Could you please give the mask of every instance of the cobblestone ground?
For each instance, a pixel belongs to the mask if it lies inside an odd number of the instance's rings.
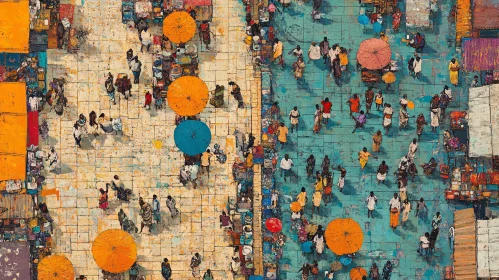
[[[47,185],[60,189],[60,199],[47,196],[46,201],[55,221],[54,252],[65,254],[75,266],[77,275],[84,274],[90,279],[103,279],[91,255],[91,243],[99,232],[112,228],[119,228],[117,214],[120,208],[140,227],[138,197],[142,197],[151,204],[153,193],[159,196],[162,209],[162,226],[153,227],[152,234],[146,233],[134,235],[138,248],[138,262],[142,267],[141,273],[149,279],[160,279],[160,263],[164,257],[169,258],[173,271],[173,279],[192,279],[189,269],[190,257],[198,251],[204,259],[200,270],[213,269],[216,279],[233,279],[229,269],[229,261],[233,251],[218,224],[218,217],[226,205],[228,198],[236,196],[236,186],[233,182],[230,167],[233,161],[234,139],[232,135],[235,128],[247,133],[252,132],[258,136],[259,128],[257,96],[259,89],[247,49],[241,39],[244,34],[243,9],[239,2],[224,0],[215,0],[212,30],[215,34],[213,51],[200,53],[200,78],[206,82],[210,90],[214,90],[216,84],[226,85],[231,80],[240,85],[247,108],[237,110],[237,104],[226,91],[226,108],[215,109],[210,104],[201,114],[201,119],[211,127],[213,137],[212,144],[219,143],[228,154],[227,163],[222,165],[212,160],[211,176],[202,175],[197,189],[183,187],[178,180],[179,169],[183,160],[173,142],[174,112],[167,107],[160,111],[143,109],[144,90],[151,90],[152,55],[140,53],[140,44],[136,31],[129,31],[121,21],[121,1],[99,0],[88,0],[81,6],[76,7],[75,23],[91,29],[88,43],[78,55],[67,54],[57,50],[48,51],[48,79],[65,77],[68,82],[65,91],[70,104],[61,117],[52,112],[44,111],[42,117],[47,120],[50,128],[48,145],[55,147],[61,159],[61,174],[47,176]],[[144,65],[139,87],[134,85],[131,101],[119,100],[117,105],[111,105],[104,88],[105,77],[109,71],[116,77],[118,73],[132,74],[126,65],[125,52],[132,48]],[[80,113],[87,116],[92,111],[123,119],[124,136],[109,135],[89,136],[83,143],[81,149],[76,148],[72,134],[72,126]],[[133,188],[134,197],[129,204],[121,203],[111,194],[110,208],[105,214],[98,207],[98,190],[112,180],[113,175],[119,175],[127,188]],[[176,198],[181,214],[176,220],[170,218],[165,202],[167,194]],[[155,27],[152,32],[160,33],[161,28]]]
[[[279,190],[284,201],[282,205],[285,234],[289,237],[280,263],[282,279],[300,279],[298,269],[306,262],[318,260],[321,273],[329,269],[329,264],[339,258],[329,250],[320,258],[302,253],[296,230],[291,230],[289,203],[305,186],[309,197],[305,210],[305,216],[309,221],[326,227],[331,220],[341,217],[351,217],[360,224],[364,232],[364,243],[354,262],[335,275],[335,279],[349,279],[350,268],[360,266],[368,270],[375,261],[381,270],[388,259],[395,264],[391,279],[441,279],[444,266],[451,264],[451,253],[447,237],[448,228],[453,222],[453,209],[466,206],[462,204],[453,205],[445,201],[443,191],[446,187],[437,175],[426,177],[419,166],[434,156],[439,163],[447,163],[447,155],[443,150],[442,131],[449,128],[448,116],[437,133],[431,133],[430,125],[425,128],[415,159],[419,173],[414,183],[410,181],[407,190],[413,209],[407,224],[394,230],[389,227],[389,201],[398,190],[394,174],[400,158],[406,154],[410,143],[416,135],[415,117],[422,112],[429,124],[429,102],[432,96],[440,93],[445,85],[451,86],[448,74],[448,63],[454,56],[461,62],[460,56],[448,40],[454,41],[453,28],[446,19],[454,1],[439,1],[440,10],[431,29],[407,29],[403,20],[399,33],[391,31],[391,16],[384,17],[384,25],[392,51],[392,59],[397,60],[400,69],[397,73],[397,81],[388,92],[384,83],[378,83],[376,91],[382,90],[385,102],[392,104],[395,110],[393,125],[388,135],[384,135],[378,160],[371,158],[364,171],[359,168],[358,153],[364,147],[371,151],[372,136],[379,129],[383,131],[382,122],[383,114],[373,109],[365,127],[352,134],[354,123],[349,115],[348,99],[357,92],[361,98],[361,109],[365,110],[365,93],[367,86],[361,81],[360,72],[356,70],[356,53],[362,41],[377,36],[369,25],[364,27],[357,22],[360,9],[357,1],[334,1],[324,1],[321,11],[326,17],[318,21],[311,21],[312,3],[293,2],[290,8],[276,14],[275,23],[277,32],[276,37],[283,41],[286,67],[273,66],[274,88],[281,110],[281,118],[289,128],[288,113],[297,105],[301,115],[298,132],[290,133],[289,141],[279,153],[280,158],[287,153],[294,162],[294,170],[299,178],[286,182],[278,176]],[[348,50],[350,63],[342,78],[343,86],[337,87],[322,60],[307,63],[302,81],[295,81],[290,65],[297,59],[287,53],[297,45],[301,45],[305,55],[312,41],[318,43],[327,36],[331,45],[337,43]],[[306,160],[312,153],[316,158],[316,170],[320,170],[324,155],[328,155],[332,166],[343,165],[347,170],[345,188],[342,194],[335,188],[340,172],[334,171],[333,187],[333,202],[326,206],[322,203],[319,215],[310,216],[314,181],[306,176]],[[407,62],[415,51],[401,41],[407,32],[419,32],[426,36],[427,45],[422,54],[422,77],[418,80],[408,75]],[[419,237],[431,230],[431,218],[439,210],[443,217],[434,255],[426,259],[419,256],[417,250]],[[447,111],[467,109],[467,88],[474,73],[460,73],[460,85],[452,88],[454,98]],[[312,133],[315,108],[327,96],[333,104],[331,119],[318,135]],[[407,129],[399,129],[398,120],[399,100],[406,93],[417,107],[407,112],[412,116]],[[377,185],[376,170],[383,159],[391,169],[386,184]],[[379,197],[373,219],[368,219],[365,200],[371,190]],[[416,199],[425,198],[428,206],[428,215],[418,218],[414,215]],[[399,7],[404,11],[404,4],[399,0]]]

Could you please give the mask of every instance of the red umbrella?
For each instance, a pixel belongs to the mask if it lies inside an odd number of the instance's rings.
[[[380,39],[375,38],[371,38],[362,42],[357,53],[357,60],[359,64],[366,68],[370,70],[381,69],[390,63],[391,59],[391,51],[390,47],[388,43]]]
[[[282,229],[282,224],[281,220],[280,220],[276,218],[270,218],[266,220],[266,227],[270,232],[275,233],[280,232]]]

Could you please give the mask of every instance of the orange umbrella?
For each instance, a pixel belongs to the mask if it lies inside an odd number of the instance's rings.
[[[108,272],[115,273],[121,273],[129,270],[136,260],[137,256],[137,247],[132,236],[123,230],[115,229],[111,229],[100,233],[94,241],[91,248],[93,257],[97,265],[102,269]]]
[[[408,101],[407,106],[409,109],[414,109],[415,107],[415,105],[413,101]]]
[[[181,116],[193,116],[201,112],[205,107],[209,98],[209,93],[208,88],[202,80],[193,76],[184,76],[175,80],[168,88],[167,98],[168,104],[174,112]]]
[[[382,79],[385,83],[390,84],[394,83],[396,81],[396,77],[393,72],[389,72],[385,73],[382,77]]]
[[[39,262],[38,267],[38,280],[74,280],[75,276],[74,269],[71,261],[64,256],[56,255],[52,255],[44,258]]]
[[[349,254],[357,252],[361,248],[363,241],[363,234],[362,230],[360,226],[357,222],[350,218],[345,219],[341,218],[340,219],[336,219],[330,222],[325,232],[325,237],[327,245],[336,255],[342,255]]]
[[[297,212],[301,210],[301,205],[297,202],[296,201],[290,204],[290,208],[293,212]]]
[[[177,44],[181,43],[185,43],[193,38],[196,32],[196,24],[195,20],[191,17],[189,13],[182,11],[178,11],[170,14],[164,19],[163,24],[163,32],[164,36],[168,37],[171,41]]]
[[[391,57],[391,51],[390,47],[388,43],[380,39],[376,38],[372,38],[362,42],[357,53],[357,60],[359,64],[366,68],[370,70],[380,69],[384,67],[390,63]]]
[[[355,267],[357,268],[353,268],[350,272],[350,279],[353,280],[362,280],[362,277],[365,276],[367,277],[367,272],[364,268],[360,267]]]

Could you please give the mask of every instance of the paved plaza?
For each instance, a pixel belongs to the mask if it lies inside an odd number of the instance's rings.
[[[219,227],[218,217],[226,207],[229,197],[235,198],[237,187],[232,179],[231,168],[234,158],[234,138],[232,134],[236,128],[243,132],[259,135],[258,84],[246,46],[240,39],[244,31],[243,10],[238,2],[224,0],[214,1],[213,30],[216,34],[213,51],[204,50],[200,55],[200,77],[212,91],[217,83],[228,88],[228,81],[235,81],[241,88],[246,107],[237,110],[237,102],[226,92],[226,108],[216,109],[210,105],[200,114],[201,120],[209,125],[212,132],[212,144],[219,143],[229,158],[224,165],[212,160],[211,176],[202,175],[197,189],[184,187],[179,181],[179,167],[184,164],[182,155],[175,147],[173,137],[175,114],[168,106],[160,111],[143,109],[145,90],[151,90],[152,54],[140,53],[140,43],[136,31],[129,31],[121,21],[121,1],[91,0],[75,9],[75,20],[91,30],[87,47],[77,55],[55,50],[48,50],[48,79],[65,77],[68,82],[65,89],[69,104],[62,118],[53,112],[44,111],[41,118],[46,119],[50,128],[48,145],[55,147],[60,157],[62,174],[55,175],[51,173],[47,178],[47,185],[60,189],[60,200],[53,196],[46,197],[46,201],[55,221],[54,253],[67,255],[76,268],[76,275],[84,274],[90,279],[103,279],[99,269],[93,260],[90,247],[97,234],[107,229],[120,227],[117,214],[121,208],[140,228],[139,206],[138,201],[139,195],[151,204],[153,193],[161,200],[163,225],[159,229],[153,228],[152,234],[144,233],[135,235],[139,253],[137,261],[143,268],[141,274],[147,275],[147,279],[160,279],[160,269],[163,258],[169,258],[173,271],[173,279],[190,279],[192,275],[189,268],[190,259],[197,251],[203,256],[202,271],[210,268],[217,279],[230,278],[229,261],[233,254],[233,248],[228,246],[228,237]],[[103,113],[112,118],[121,117],[124,128],[124,135],[102,135],[95,138],[91,136],[83,141],[81,149],[76,148],[71,129],[79,114],[87,116],[92,111]],[[133,85],[132,98],[128,101],[119,98],[116,106],[111,104],[104,88],[104,82],[108,71],[115,76],[119,73],[133,74],[128,69],[125,53],[131,47],[144,65],[139,86]],[[114,175],[118,175],[127,188],[132,188],[134,196],[130,203],[121,203],[111,195],[111,207],[105,214],[98,207],[99,189],[112,180]],[[181,215],[172,221],[164,201],[168,195],[176,198]]]

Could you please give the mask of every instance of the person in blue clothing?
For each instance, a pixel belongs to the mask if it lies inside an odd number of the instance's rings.
[[[165,280],[170,280],[172,275],[172,270],[167,258],[164,258],[163,262],[161,264],[161,273]]]

